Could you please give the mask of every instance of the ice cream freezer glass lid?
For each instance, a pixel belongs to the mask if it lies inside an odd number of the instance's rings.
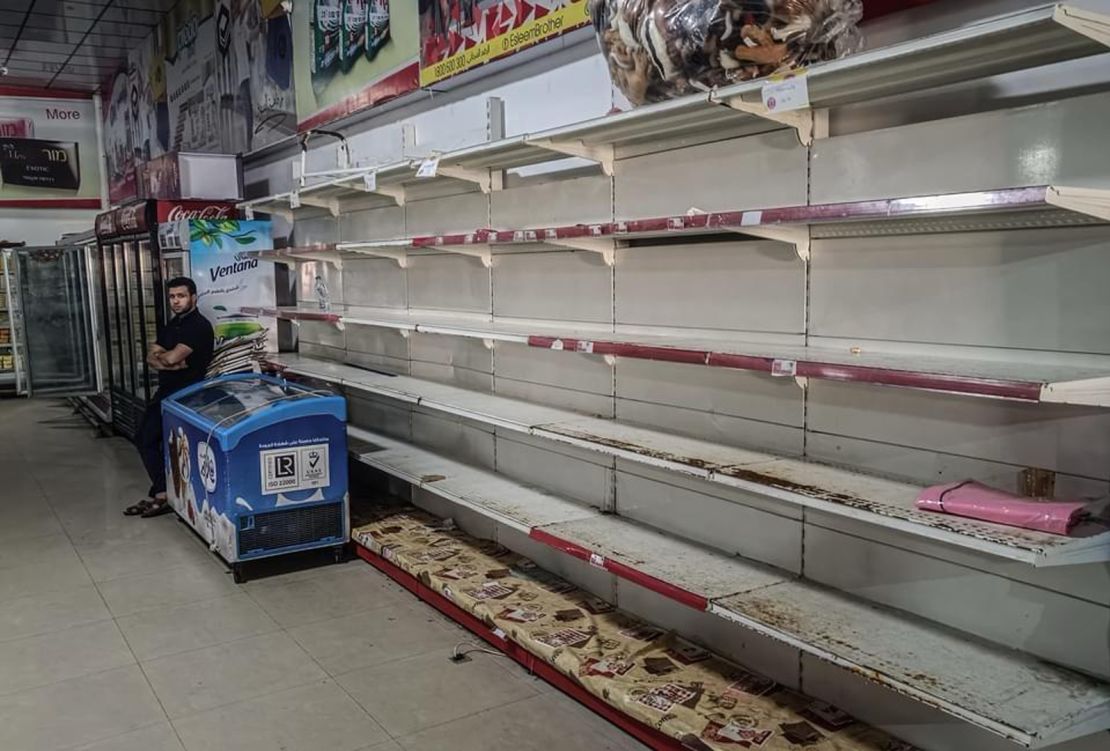
[[[330,414],[345,420],[345,410],[335,407],[334,402],[343,403],[343,398],[330,392],[318,390],[270,376],[250,374],[226,376],[206,381],[185,389],[168,400],[225,431],[249,419],[253,422],[274,422],[305,414]]]

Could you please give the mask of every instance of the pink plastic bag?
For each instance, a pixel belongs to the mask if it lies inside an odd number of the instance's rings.
[[[1079,522],[1087,516],[1085,502],[1054,502],[1033,500],[968,480],[961,482],[928,487],[923,490],[916,501],[917,509],[943,513],[1007,525],[1065,535]]]

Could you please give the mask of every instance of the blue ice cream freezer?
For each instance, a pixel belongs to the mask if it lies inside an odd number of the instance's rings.
[[[344,397],[266,375],[242,374],[215,378],[183,389],[163,401],[163,435],[166,458],[167,494],[173,509],[229,563],[239,579],[240,562],[316,548],[334,547],[338,553],[349,536],[346,431],[346,405]]]

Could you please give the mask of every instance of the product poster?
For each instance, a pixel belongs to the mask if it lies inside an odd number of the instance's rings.
[[[420,86],[426,87],[460,73],[588,24],[589,20],[587,0],[420,0]]]
[[[264,147],[294,134],[296,130],[296,114],[293,77],[292,17],[285,10],[280,0],[221,0],[217,8],[217,33],[220,28],[220,15],[225,11],[230,19],[230,32],[225,43],[218,34],[217,50],[226,73],[221,84],[221,111],[226,135],[222,150],[227,153],[244,153]]]
[[[161,28],[156,28],[144,43],[130,53],[125,64],[112,79],[103,99],[105,121],[103,130],[105,158],[108,175],[109,199],[115,205],[138,195],[134,165],[165,153],[169,138],[168,111]]]
[[[168,96],[168,120],[170,140],[166,150],[212,152],[220,150],[219,112],[221,103],[218,88],[216,49],[217,39],[216,17],[212,0],[183,0],[176,4],[163,23],[166,41],[165,73]],[[221,79],[226,72],[221,67],[218,74]]]
[[[100,208],[100,175],[94,103],[89,98],[49,98],[18,96],[0,96],[0,206],[17,207]]]
[[[111,202],[120,203],[137,194],[134,166],[168,152],[247,153],[295,133],[291,20],[278,0],[181,0],[139,48],[131,52],[123,68],[115,75],[105,96],[105,145]]]
[[[241,312],[242,307],[274,308],[276,301],[273,266],[246,255],[246,251],[273,249],[270,221],[225,219],[194,219],[186,221],[179,231],[182,237],[188,232],[191,276],[197,285],[198,308],[213,325],[216,341],[214,365],[224,372],[240,371],[258,354],[277,351],[277,325],[274,316],[247,315]],[[222,362],[221,354],[237,362]]]
[[[413,0],[297,0],[293,13],[293,45],[298,128],[303,130],[323,124],[414,90],[418,87],[418,42],[417,3]]]

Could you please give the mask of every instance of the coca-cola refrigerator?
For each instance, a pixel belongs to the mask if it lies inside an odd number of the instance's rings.
[[[157,385],[157,375],[146,363],[146,353],[171,314],[166,303],[165,282],[175,277],[190,275],[189,253],[178,244],[168,248],[160,241],[159,225],[178,225],[185,219],[227,219],[237,217],[235,203],[218,201],[172,200],[143,200],[100,214],[96,220],[97,250],[93,278],[98,280],[105,357],[103,378],[111,405],[111,420],[114,431],[132,439],[135,435],[142,415]]]

